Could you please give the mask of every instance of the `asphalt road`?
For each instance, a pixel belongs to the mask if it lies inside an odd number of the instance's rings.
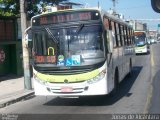
[[[112,97],[106,96],[84,97],[77,99],[78,98],[72,99],[67,98],[63,99],[62,98],[46,97],[36,97],[20,102],[17,103],[4,108],[0,109],[0,113],[7,114],[5,113],[24,114],[58,114],[65,115],[61,118],[67,119],[66,113],[67,114],[73,115],[75,114],[79,114],[78,118],[83,118],[83,120],[84,120],[84,116],[88,114],[92,114],[95,119],[97,116],[103,119],[104,116],[99,116],[97,115],[108,114],[133,114],[156,113],[160,113],[160,103],[159,105],[160,97],[159,87],[160,81],[160,48],[160,44],[155,44],[151,46],[150,50],[150,54],[144,55],[138,55],[135,57],[135,61],[133,69],[133,73],[132,77],[126,77],[122,83],[121,82],[119,90],[116,95]],[[57,120],[58,116],[55,116]],[[68,119],[71,120],[70,116]],[[122,117],[126,117],[124,116],[119,116]]]

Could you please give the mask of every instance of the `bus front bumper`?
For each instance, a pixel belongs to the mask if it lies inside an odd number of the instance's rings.
[[[135,48],[135,52],[136,54],[141,53],[147,53],[148,51],[147,52],[147,47],[143,48],[137,48],[139,47]]]
[[[92,84],[88,84],[87,81],[86,81],[79,83],[51,83],[47,85],[43,85],[38,82],[37,81],[33,79],[34,83],[34,85],[35,95],[50,96],[82,96],[99,95],[103,95],[108,94],[107,85],[107,81],[105,76],[103,79],[97,82]]]

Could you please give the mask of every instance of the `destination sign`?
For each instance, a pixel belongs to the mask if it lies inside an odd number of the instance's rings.
[[[135,32],[134,35],[145,35],[145,33],[143,32]]]
[[[49,24],[54,24],[68,22],[82,21],[95,20],[99,20],[100,18],[100,16],[98,12],[96,11],[74,11],[70,12],[62,12],[52,13],[40,16],[33,18],[32,23],[33,27],[34,26]]]
[[[34,59],[35,62],[38,63],[56,63],[56,56],[35,56]]]

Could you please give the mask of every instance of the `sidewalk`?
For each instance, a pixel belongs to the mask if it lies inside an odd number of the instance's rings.
[[[4,107],[17,102],[20,101],[27,99],[32,96],[33,98],[34,96],[34,91],[32,90],[25,90],[24,87],[24,77],[22,76],[23,77],[18,77],[14,75],[6,75],[8,76],[0,77],[0,108]]]

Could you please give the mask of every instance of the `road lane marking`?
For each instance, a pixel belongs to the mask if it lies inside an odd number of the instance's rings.
[[[151,86],[150,84],[149,91],[149,92],[147,96],[147,100],[144,110],[144,112],[142,113],[147,114],[148,112],[148,110],[150,106],[152,96],[153,90],[152,84]]]

